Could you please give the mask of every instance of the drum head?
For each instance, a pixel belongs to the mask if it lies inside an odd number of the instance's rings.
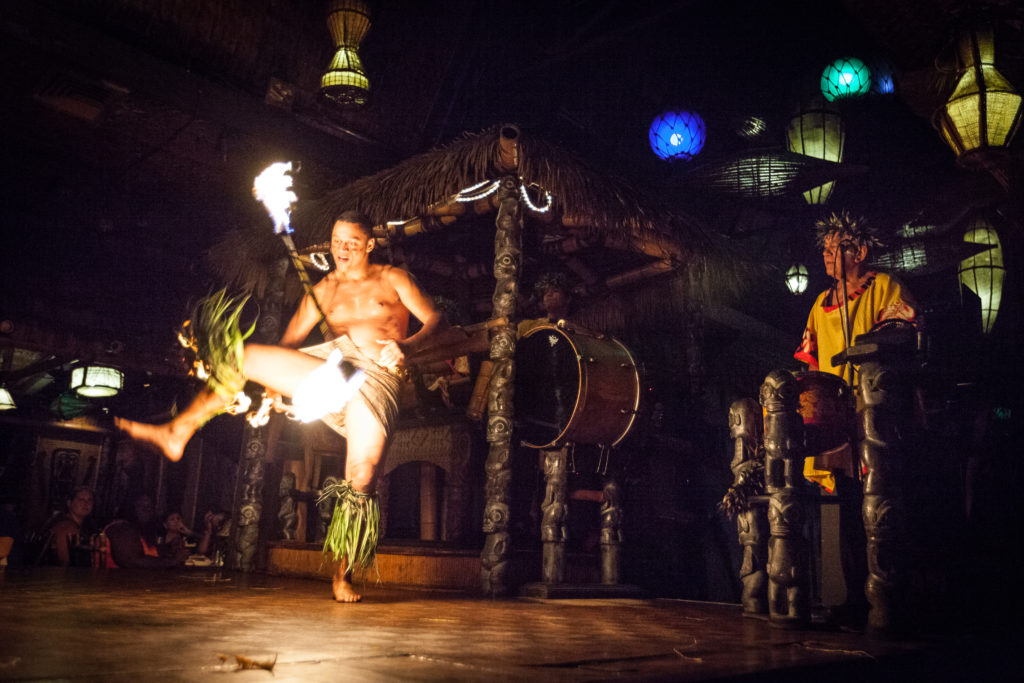
[[[581,372],[576,350],[567,336],[559,329],[552,327],[541,327],[532,330],[517,342],[516,360],[515,412],[520,438],[529,446],[544,447],[554,444],[565,431],[572,417],[578,399],[581,382]]]
[[[794,372],[799,388],[799,411],[803,419],[806,445],[815,453],[833,449],[851,441],[854,429],[854,403],[852,390],[839,376],[818,371]]]
[[[564,443],[594,444],[614,447],[624,438],[634,423],[639,404],[639,377],[635,361],[630,352],[616,339],[573,328],[539,327],[528,332],[517,344],[515,403],[519,438],[525,446],[537,448],[556,447]]]

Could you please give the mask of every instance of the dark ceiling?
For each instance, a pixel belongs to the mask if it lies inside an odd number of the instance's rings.
[[[734,201],[672,184],[671,177],[696,171],[658,161],[647,147],[647,128],[654,115],[670,105],[700,110],[709,126],[704,159],[713,160],[752,146],[781,149],[786,120],[815,89],[824,63],[850,53],[893,66],[897,93],[850,105],[846,161],[866,171],[838,185],[833,203],[876,214],[893,229],[927,209],[944,221],[964,211],[964,201],[950,202],[950,188],[970,188],[976,199],[1002,192],[987,176],[961,171],[928,120],[951,79],[951,32],[970,12],[987,11],[999,20],[1001,70],[1013,83],[1024,83],[1023,11],[1010,0],[967,3],[950,0],[751,3],[743,0],[536,0],[503,4],[477,1],[372,3],[372,27],[360,50],[372,87],[370,104],[362,111],[335,111],[315,98],[319,75],[333,52],[320,3],[303,0],[237,0],[207,3],[143,0],[8,3],[0,22],[0,68],[4,77],[3,270],[0,315],[32,338],[45,360],[45,330],[73,336],[56,358],[104,353],[113,344],[144,364],[162,361],[190,298],[207,290],[216,280],[203,256],[229,232],[266,223],[265,213],[250,197],[251,179],[270,161],[290,158],[303,164],[296,181],[300,197],[313,197],[468,132],[505,121],[552,140],[658,194],[719,233],[758,243],[780,259],[805,255],[811,243],[803,238],[814,215],[798,196],[758,203]],[[767,131],[754,142],[735,134],[738,124],[753,114],[767,122]]]

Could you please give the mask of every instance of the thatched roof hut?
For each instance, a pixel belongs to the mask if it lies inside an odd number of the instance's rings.
[[[375,222],[375,233],[392,261],[413,271],[431,293],[454,299],[473,318],[489,312],[493,286],[492,272],[495,200],[491,184],[504,177],[514,178],[524,196],[522,295],[544,271],[563,271],[574,281],[580,320],[613,333],[655,315],[682,309],[713,291],[729,291],[740,281],[738,263],[700,222],[669,207],[622,179],[603,173],[556,145],[506,124],[463,136],[448,145],[414,156],[388,169],[357,180],[313,200],[299,200],[293,215],[294,239],[304,253],[326,251],[334,216],[345,210],[359,210]],[[234,235],[215,252],[214,261],[223,277],[247,289],[261,289],[267,264],[282,257],[282,247],[263,229],[259,237]]]

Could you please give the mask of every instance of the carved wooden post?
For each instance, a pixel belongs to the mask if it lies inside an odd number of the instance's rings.
[[[864,485],[863,518],[867,540],[868,575],[865,590],[869,604],[868,627],[874,631],[895,631],[902,626],[899,601],[904,577],[900,551],[903,518],[900,479],[903,463],[899,440],[899,423],[906,413],[904,402],[905,385],[895,370],[876,362],[867,362],[860,367],[860,385],[864,408],[860,416],[863,436],[859,446],[860,464],[865,474]]]
[[[488,398],[488,418],[486,432],[489,450],[485,468],[486,479],[483,530],[486,536],[481,556],[481,587],[484,594],[503,595],[507,589],[506,581],[510,549],[509,520],[511,477],[510,459],[512,450],[511,440],[513,423],[514,361],[516,330],[514,323],[521,258],[523,221],[517,179],[512,175],[501,179],[497,194],[498,210],[496,224],[494,270],[496,285],[492,300],[493,318],[506,317],[510,323],[490,329],[490,360],[494,363]]]
[[[565,564],[565,546],[567,535],[566,521],[567,515],[566,493],[567,487],[567,456],[565,448],[543,450],[545,485],[545,494],[541,506],[542,517],[541,524],[542,556],[542,582],[559,585],[564,582]]]
[[[774,625],[798,627],[809,622],[810,610],[808,591],[809,563],[808,543],[804,536],[805,515],[802,501],[803,477],[803,422],[798,410],[799,390],[796,379],[789,371],[776,370],[769,373],[761,387],[760,402],[765,409],[764,426],[766,492],[770,495],[768,516],[770,531],[767,570],[769,581],[768,595],[770,619]]]
[[[614,477],[609,477],[603,486],[604,500],[601,509],[601,533],[600,537],[601,551],[601,583],[607,585],[617,585],[620,581],[620,551],[622,539],[622,505],[620,489]]]
[[[298,517],[297,507],[293,492],[296,486],[296,475],[292,472],[283,472],[279,487],[279,505],[278,516],[281,538],[285,540],[294,540],[296,536]]]
[[[327,533],[333,514],[336,500],[333,496],[329,498],[317,503],[317,542],[322,544],[326,539]],[[335,486],[340,483],[341,479],[331,476],[324,478],[321,489],[316,491],[318,500],[323,491]]]
[[[254,428],[247,422],[244,428],[236,500],[236,514],[235,551],[233,559],[234,568],[245,572],[254,571],[256,552],[259,540],[259,527],[262,515],[262,505],[264,485],[265,463],[269,431],[267,427]],[[281,334],[281,321],[284,281],[288,260],[283,258],[275,264],[270,278],[266,295],[260,303],[261,312],[254,338],[264,343],[277,343]]]
[[[744,615],[762,615],[768,613],[767,591],[768,587],[767,566],[768,542],[768,528],[766,508],[748,503],[746,508],[737,512],[737,528],[739,543],[744,547],[740,575],[742,590],[741,602]],[[755,472],[759,465],[763,466],[763,457],[760,452],[763,423],[760,406],[752,398],[737,400],[731,405],[729,415],[730,436],[734,442],[734,456],[730,466],[734,476],[733,487],[749,493],[759,476]]]

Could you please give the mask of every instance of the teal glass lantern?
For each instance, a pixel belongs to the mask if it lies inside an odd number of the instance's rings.
[[[827,101],[832,102],[838,99],[852,98],[862,96],[868,93],[871,87],[871,71],[861,60],[853,57],[839,58],[827,66],[821,76],[821,92]]]

